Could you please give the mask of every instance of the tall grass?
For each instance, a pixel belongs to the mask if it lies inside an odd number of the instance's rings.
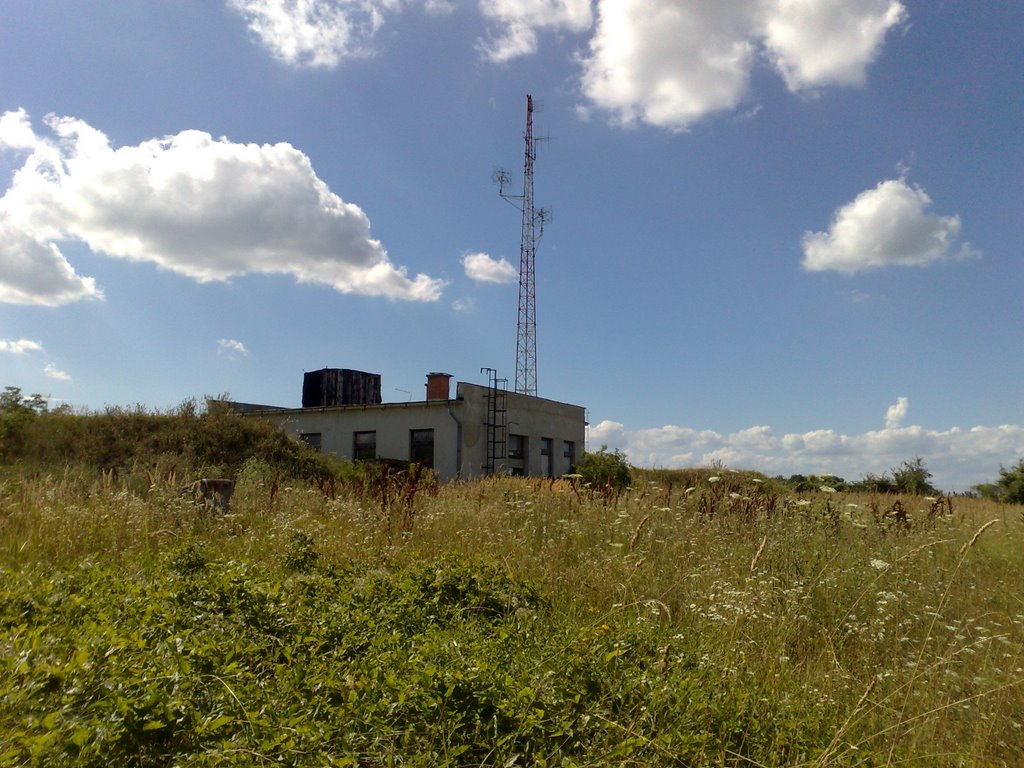
[[[122,464],[116,471],[74,464],[56,469],[8,464],[0,480],[0,568],[34,578],[68,572],[83,564],[106,564],[126,576],[159,575],[187,547],[199,547],[205,559],[272,572],[357,567],[377,574],[448,561],[482,563],[534,588],[545,606],[528,624],[497,633],[515,648],[507,674],[527,676],[530,699],[513,719],[532,760],[559,754],[565,765],[830,765],[1024,766],[1024,522],[1019,508],[965,497],[946,500],[833,493],[793,495],[757,474],[699,470],[638,476],[633,490],[602,495],[568,481],[505,478],[441,486],[401,476],[351,474],[333,484],[286,478],[274,463],[254,456],[236,465],[237,486],[229,514],[213,515],[178,495],[182,466],[171,460]],[[420,736],[439,749],[435,764],[490,765],[513,759],[498,747],[448,752],[458,729]],[[443,663],[478,685],[482,659],[444,644]],[[389,742],[391,764],[417,764],[406,742]],[[17,628],[0,626],[0,657],[16,646]],[[607,684],[600,707],[582,711],[591,685]],[[0,723],[24,722],[18,712],[0,705]]]
[[[653,681],[676,665],[705,665],[750,701],[786,705],[812,721],[818,743],[800,753],[808,764],[1024,765],[1024,604],[1021,597],[1024,530],[1017,509],[961,498],[935,515],[927,499],[836,495],[784,498],[744,477],[709,483],[707,473],[691,473],[682,489],[655,482],[607,499],[566,482],[505,478],[433,488],[386,504],[379,490],[353,484],[328,493],[298,481],[273,489],[278,477],[271,466],[255,459],[242,466],[230,514],[213,517],[176,495],[179,478],[141,469],[113,474],[67,469],[61,473],[8,473],[0,487],[0,561],[7,569],[66,568],[81,562],[111,562],[144,573],[185,541],[200,542],[219,559],[273,566],[302,533],[323,564],[425,562],[453,553],[498,564],[512,576],[536,585],[560,623],[583,633],[632,625],[657,652],[648,672]],[[396,504],[410,504],[406,526],[392,525]],[[898,502],[908,513],[901,523],[886,515]],[[645,693],[655,698],[658,687],[648,682]]]

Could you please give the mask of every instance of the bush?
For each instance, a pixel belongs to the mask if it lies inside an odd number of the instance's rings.
[[[619,491],[631,486],[631,470],[624,454],[620,450],[609,451],[606,446],[602,446],[598,452],[585,452],[580,463],[572,468],[572,472],[580,476],[581,480],[595,488]]]
[[[24,448],[26,430],[39,414],[46,412],[47,406],[45,399],[40,395],[36,394],[26,398],[18,387],[6,386],[0,396],[0,458],[15,456]]]
[[[929,482],[933,474],[926,468],[924,460],[918,456],[893,468],[887,473],[883,473],[879,476],[871,473],[865,474],[860,481],[850,485],[848,489],[860,492],[917,495],[938,495],[942,493]]]
[[[150,412],[140,406],[132,408],[110,407],[101,412],[87,414],[48,409],[41,396],[23,397],[17,387],[7,387],[0,395],[0,461],[23,461],[37,468],[61,468],[73,464],[110,472],[134,466],[152,467],[169,464],[178,475],[215,473],[235,476],[250,459],[266,463],[286,477],[309,478],[325,488],[335,476],[336,465],[325,456],[296,441],[271,424],[235,414],[216,401],[209,401],[206,412],[201,412],[194,400],[187,400],[173,412]]]
[[[924,495],[939,494],[938,490],[929,483],[932,474],[926,467],[923,459],[918,456],[911,460],[905,461],[899,466],[891,470],[896,492],[914,495]]]
[[[1000,477],[996,483],[999,499],[1009,503],[1024,504],[1024,457],[1015,466],[1008,469],[1000,467]]]

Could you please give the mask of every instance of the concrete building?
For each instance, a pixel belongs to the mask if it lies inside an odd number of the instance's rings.
[[[457,382],[454,399],[450,394],[450,375],[433,372],[427,376],[426,400],[394,403],[373,402],[373,392],[380,392],[380,386],[345,387],[347,401],[297,408],[269,408],[237,403],[231,405],[247,416],[266,419],[318,450],[349,460],[415,462],[431,466],[442,480],[469,479],[492,473],[549,477],[561,477],[581,457],[585,446],[585,409],[579,406],[511,392],[496,387]],[[329,382],[350,381],[373,384],[375,375],[335,368],[305,374],[304,392],[331,390],[311,380],[320,377]],[[352,391],[368,391],[367,402],[352,402]]]

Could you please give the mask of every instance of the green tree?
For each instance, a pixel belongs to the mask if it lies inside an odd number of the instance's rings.
[[[20,387],[6,386],[0,396],[0,459],[19,455],[23,445],[26,426],[39,415],[47,410],[47,401],[42,395],[34,394],[28,397],[23,397]]]
[[[892,480],[895,492],[914,495],[937,494],[938,490],[929,482],[932,476],[931,472],[926,468],[924,460],[920,457],[903,462],[899,467],[891,468]]]
[[[1003,501],[1018,504],[1024,504],[1024,458],[1021,458],[1016,465],[1008,469],[1003,467],[1000,468],[1000,476],[996,483],[999,490],[998,497]]]
[[[572,468],[572,472],[579,475],[584,483],[588,483],[595,488],[619,491],[629,487],[631,483],[631,470],[624,454],[620,450],[609,451],[606,445],[602,445],[601,449],[596,452],[585,452],[580,462]]]

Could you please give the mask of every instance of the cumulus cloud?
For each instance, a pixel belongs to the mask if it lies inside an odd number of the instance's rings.
[[[903,5],[895,0],[726,0],[712,3],[691,0],[598,0],[598,20],[587,54],[583,58],[582,92],[593,104],[624,124],[639,122],[680,131],[711,114],[737,108],[747,94],[750,75],[757,61],[766,60],[777,70],[793,93],[824,86],[862,84],[867,66],[879,55],[886,33],[907,18]]]
[[[478,41],[478,48],[485,57],[494,62],[503,62],[536,52],[538,30],[586,32],[593,24],[591,0],[480,0],[479,6],[482,16],[500,25],[500,31],[487,39]]]
[[[31,351],[43,351],[42,345],[38,342],[23,338],[16,340],[12,340],[0,339],[0,353],[8,353],[17,355],[21,355]]]
[[[672,0],[608,0],[599,3],[598,23],[583,64],[582,91],[594,105],[615,115],[623,123],[641,121],[657,126],[680,129],[713,112],[737,107],[745,92],[756,49],[750,35],[750,14],[755,4],[730,0],[720,3],[676,2]]]
[[[218,351],[233,356],[247,356],[249,352],[242,342],[232,339],[219,339],[217,343]]]
[[[381,243],[370,236],[370,221],[360,208],[339,198],[316,175],[307,156],[287,143],[269,145],[239,144],[195,130],[113,149],[105,135],[79,119],[50,116],[45,120],[55,138],[38,138],[0,203],[0,301],[51,306],[102,295],[92,278],[79,276],[58,248],[59,240],[81,240],[97,253],[152,264],[199,281],[223,280],[248,273],[289,274],[299,282],[329,285],[339,292],[430,302],[439,298],[444,282],[422,274],[410,279],[405,268],[393,265]]]
[[[897,402],[888,408],[885,417],[885,425],[887,430],[894,430],[900,427],[903,420],[906,416],[908,408],[908,398],[902,396],[897,398]]]
[[[728,467],[754,469],[773,475],[832,473],[855,481],[869,473],[879,475],[913,457],[923,457],[938,486],[947,490],[966,490],[978,483],[990,481],[998,475],[998,467],[1014,463],[1024,452],[1024,425],[977,426],[969,428],[932,429],[917,425],[903,426],[909,402],[904,396],[886,410],[886,428],[847,435],[828,429],[778,435],[769,426],[759,425],[727,434],[672,425],[655,428],[630,430],[618,422],[604,420],[589,429],[588,441],[592,450],[601,445],[625,451],[632,464],[648,467],[681,468],[721,462]]]
[[[37,146],[38,140],[33,130],[26,110],[19,108],[19,109],[6,112],[0,115],[0,148],[4,148],[20,150],[31,150]]]
[[[71,376],[65,372],[57,368],[54,363],[48,363],[44,368],[44,373],[47,377],[62,381],[71,381]]]
[[[473,281],[503,284],[514,282],[518,276],[517,271],[513,265],[503,258],[495,260],[487,254],[478,252],[464,255],[461,260],[466,275]]]
[[[588,428],[588,436],[590,444],[596,448],[601,446],[620,447],[624,444],[626,433],[624,424],[609,420],[604,420]]]
[[[228,4],[243,16],[250,30],[274,57],[289,65],[308,68],[336,68],[343,59],[368,55],[370,51],[370,42],[382,24],[386,12],[398,10],[402,4],[400,0],[228,0]],[[442,7],[435,2],[430,6],[433,11]]]
[[[861,85],[865,82],[867,65],[876,59],[888,31],[906,21],[908,13],[901,3],[894,0],[782,0],[771,4],[764,20],[764,38],[768,56],[792,92],[827,85]]]
[[[588,103],[579,108],[584,116],[594,107],[622,123],[640,122],[680,131],[711,114],[736,108],[746,97],[752,69],[762,62],[775,70],[793,93],[811,91],[826,86],[863,84],[868,66],[879,56],[888,33],[908,20],[906,8],[897,0],[587,0],[477,0],[478,11],[491,27],[475,45],[486,60],[501,64],[536,52],[540,32],[591,35],[579,60],[582,68],[581,91]],[[336,68],[344,59],[371,53],[371,42],[387,17],[415,4],[407,0],[228,0],[229,5],[241,14],[260,43],[277,59],[295,67]],[[423,0],[420,5],[427,13],[450,13],[454,6],[451,0]]]
[[[31,232],[31,227],[16,219],[23,218],[17,211],[8,210],[6,195],[0,203],[0,302],[13,304],[57,306],[83,299],[103,299],[103,293],[93,278],[79,275],[65,258],[56,245]]]
[[[811,271],[835,270],[849,274],[890,266],[922,266],[952,258],[971,258],[981,255],[966,243],[955,249],[961,226],[959,215],[941,216],[928,212],[933,200],[919,187],[910,185],[903,179],[881,181],[876,187],[861,193],[851,202],[836,210],[828,232],[806,232],[802,239],[804,269]]]

